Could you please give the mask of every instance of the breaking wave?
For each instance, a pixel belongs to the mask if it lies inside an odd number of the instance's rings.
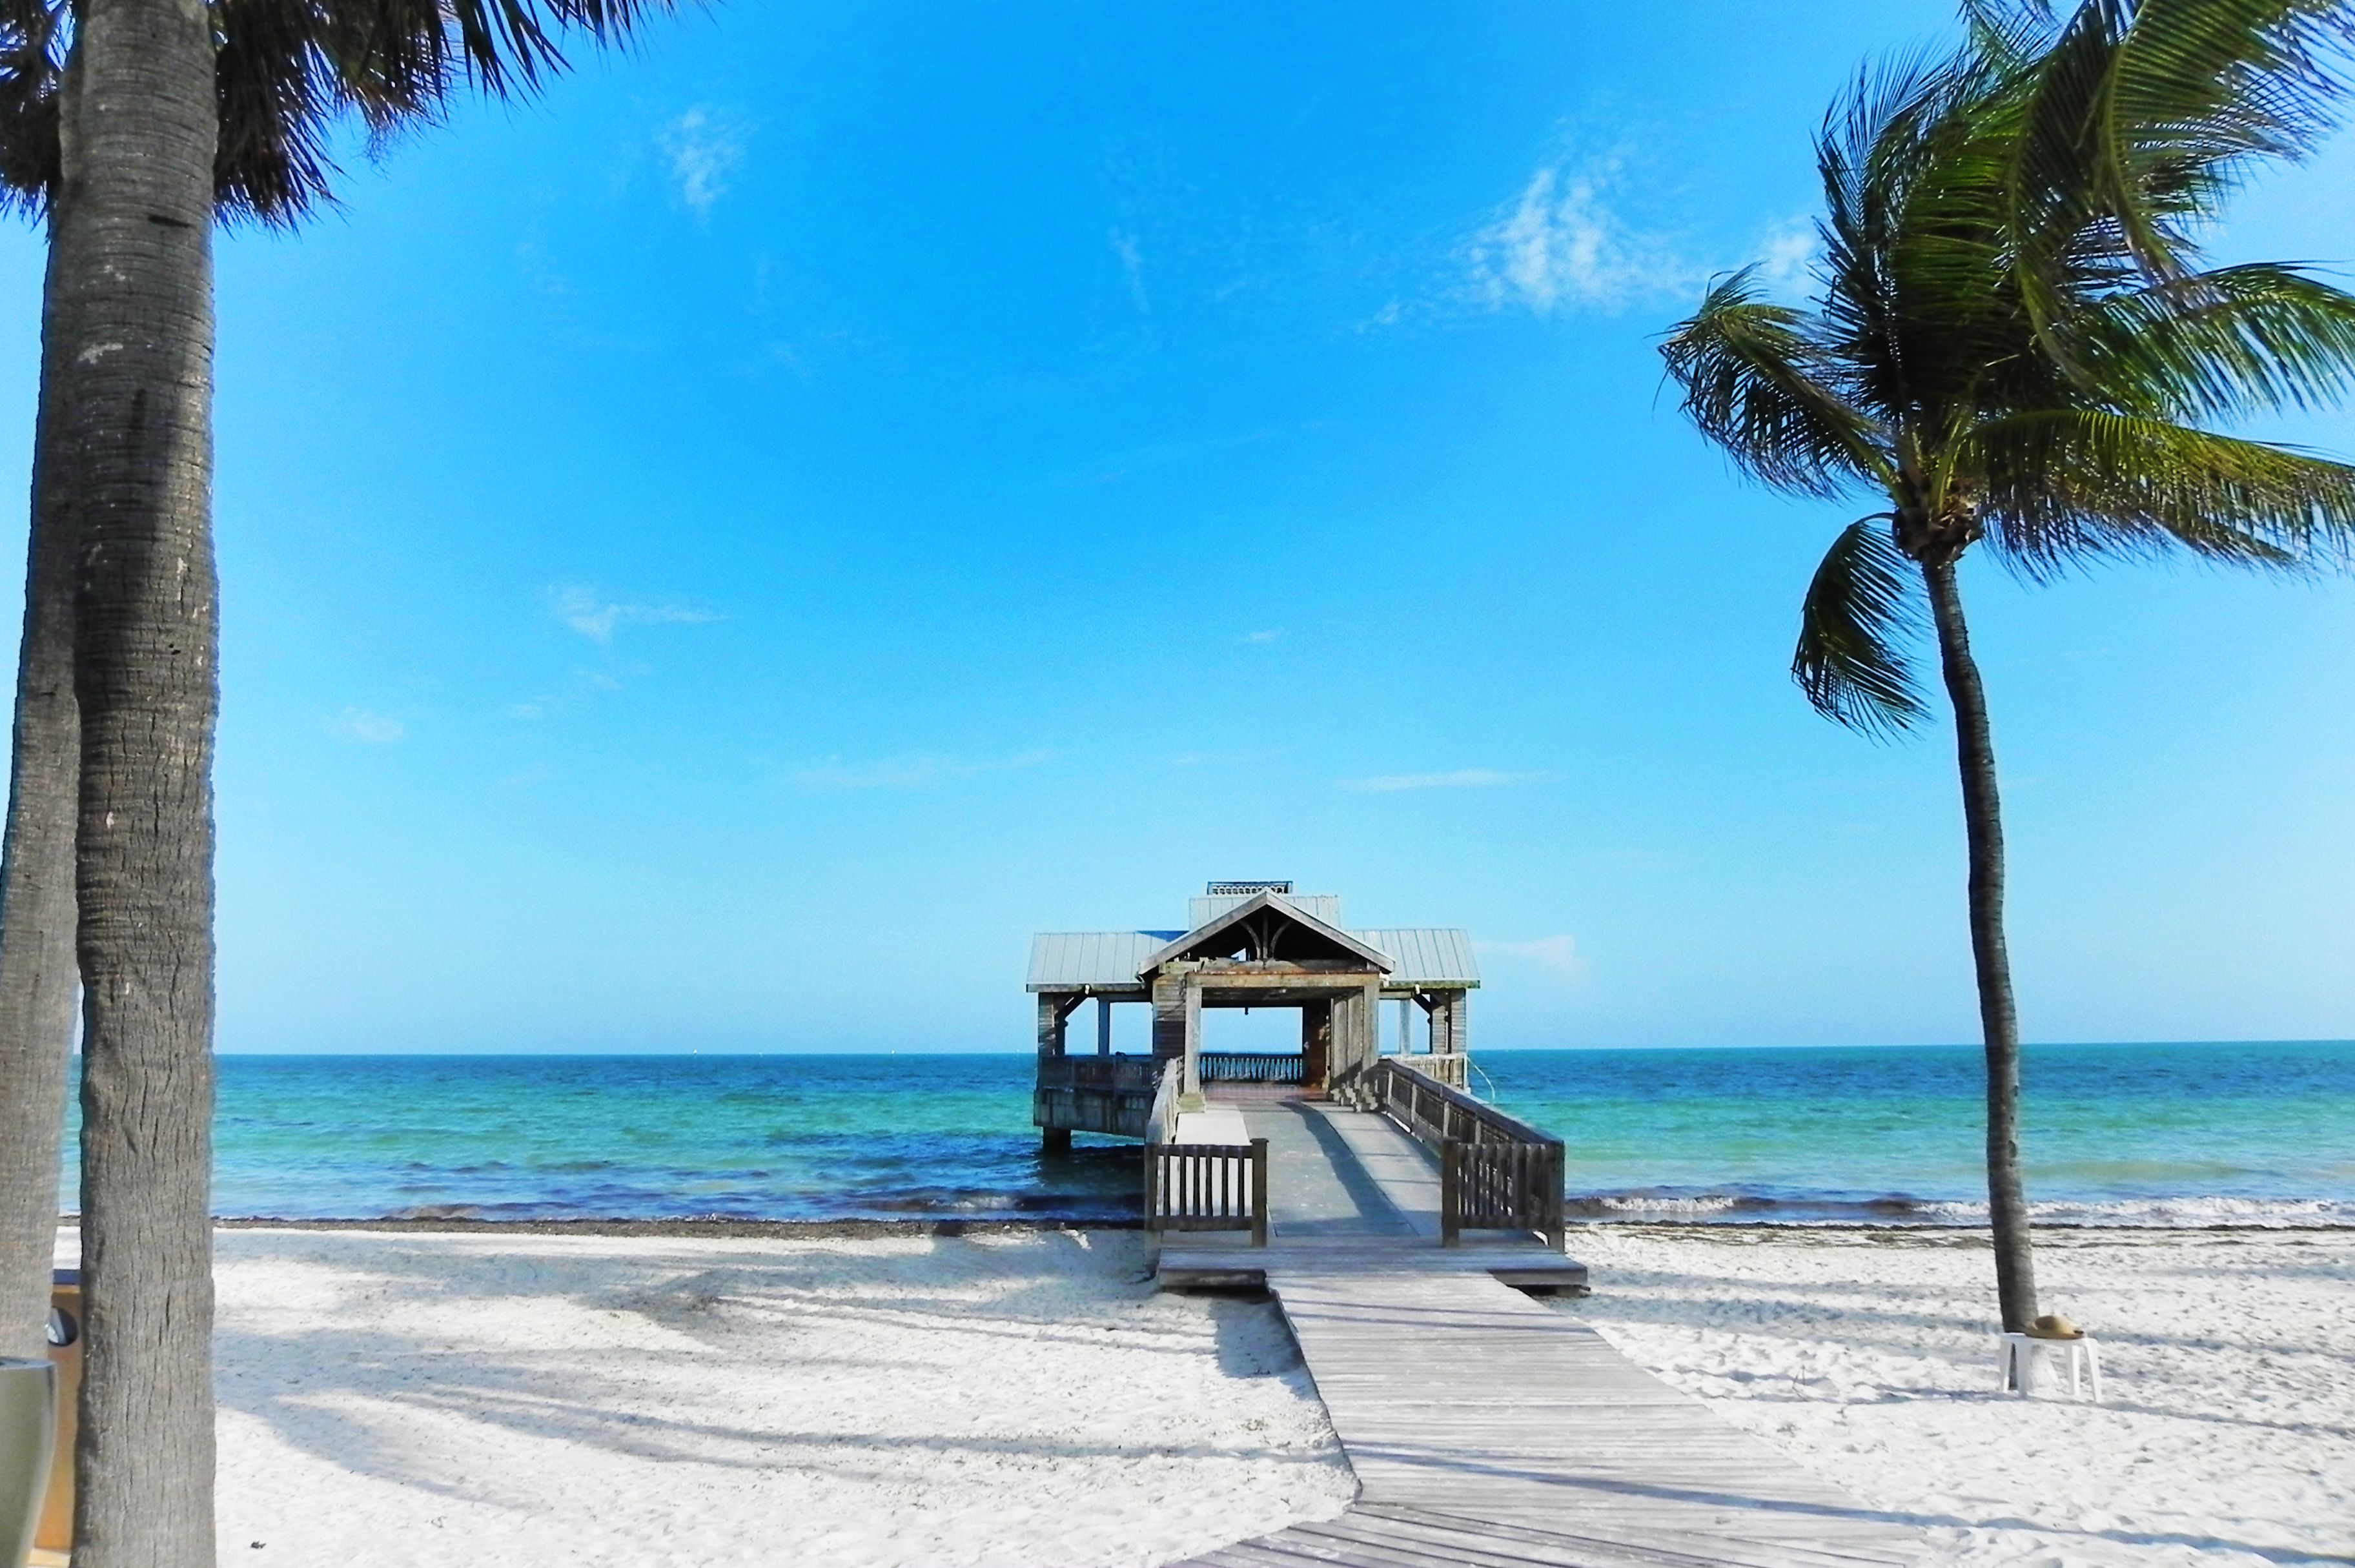
[[[1864,1195],[1784,1191],[1642,1189],[1570,1195],[1565,1207],[1576,1220],[1649,1223],[1883,1225],[1976,1228],[1987,1224],[1986,1202],[1918,1198],[1902,1194]],[[2032,1202],[2030,1207],[2034,1223],[2057,1226],[2143,1228],[2355,1228],[2355,1202],[2323,1199],[2211,1197]]]

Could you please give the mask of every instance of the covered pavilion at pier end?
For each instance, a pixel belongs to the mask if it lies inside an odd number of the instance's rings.
[[[1039,1060],[1033,1118],[1049,1147],[1067,1147],[1074,1130],[1143,1138],[1164,1063],[1181,1062],[1180,1102],[1199,1104],[1205,1083],[1278,1085],[1347,1102],[1361,1093],[1365,1075],[1382,1053],[1380,1006],[1389,1000],[1398,1008],[1394,1042],[1438,1082],[1464,1087],[1468,1059],[1468,996],[1481,985],[1467,933],[1454,927],[1345,929],[1337,895],[1295,893],[1290,881],[1214,881],[1190,901],[1188,929],[1044,933],[1034,935],[1027,988],[1037,997]],[[1297,1052],[1212,1052],[1201,1047],[1204,1008],[1298,1008],[1301,1023]],[[1113,1008],[1123,1004],[1151,1008],[1150,1053],[1119,1055],[1113,1051]],[[1095,1003],[1094,1053],[1073,1054],[1069,1048],[1072,1016],[1090,1000]]]

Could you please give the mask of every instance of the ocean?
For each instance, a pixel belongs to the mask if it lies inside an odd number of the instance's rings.
[[[1031,1055],[536,1056],[224,1056],[220,1061],[214,1211],[226,1217],[733,1218],[801,1220],[933,1216],[1100,1220],[1135,1213],[1137,1161],[1133,1145],[1083,1138],[1070,1155],[1043,1155],[1028,1119]],[[1572,1213],[1599,1220],[1965,1224],[1984,1221],[1980,1057],[1969,1048],[1476,1051],[1476,1092],[1564,1139]],[[2055,1223],[2355,1225],[2355,1042],[2030,1046],[2024,1054],[2023,1144],[2030,1195],[2040,1218]]]

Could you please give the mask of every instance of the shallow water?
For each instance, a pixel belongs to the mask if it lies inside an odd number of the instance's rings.
[[[1083,1138],[1071,1156],[1042,1156],[1028,1118],[1032,1057],[1028,1054],[919,1056],[232,1056],[221,1058],[215,1212],[297,1218],[411,1216],[813,1219],[925,1215],[1110,1217],[1134,1212],[1137,1157],[1131,1145]],[[1476,1055],[1477,1092],[1565,1139],[1573,1211],[1591,1218],[1954,1223],[1983,1219],[1979,1055],[1968,1048],[1496,1052]],[[2274,1044],[2039,1046],[2026,1051],[2023,1141],[2030,1195],[2046,1219],[2090,1222],[2355,1224],[2355,1042]]]

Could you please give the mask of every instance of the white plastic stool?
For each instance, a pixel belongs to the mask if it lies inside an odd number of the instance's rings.
[[[2002,1388],[2027,1396],[2033,1390],[2038,1349],[2065,1353],[2073,1399],[2081,1393],[2081,1373],[2087,1374],[2094,1403],[2102,1400],[2102,1376],[2097,1340],[2087,1335],[2071,1339],[2052,1339],[2009,1331],[1999,1334],[2003,1366]]]

